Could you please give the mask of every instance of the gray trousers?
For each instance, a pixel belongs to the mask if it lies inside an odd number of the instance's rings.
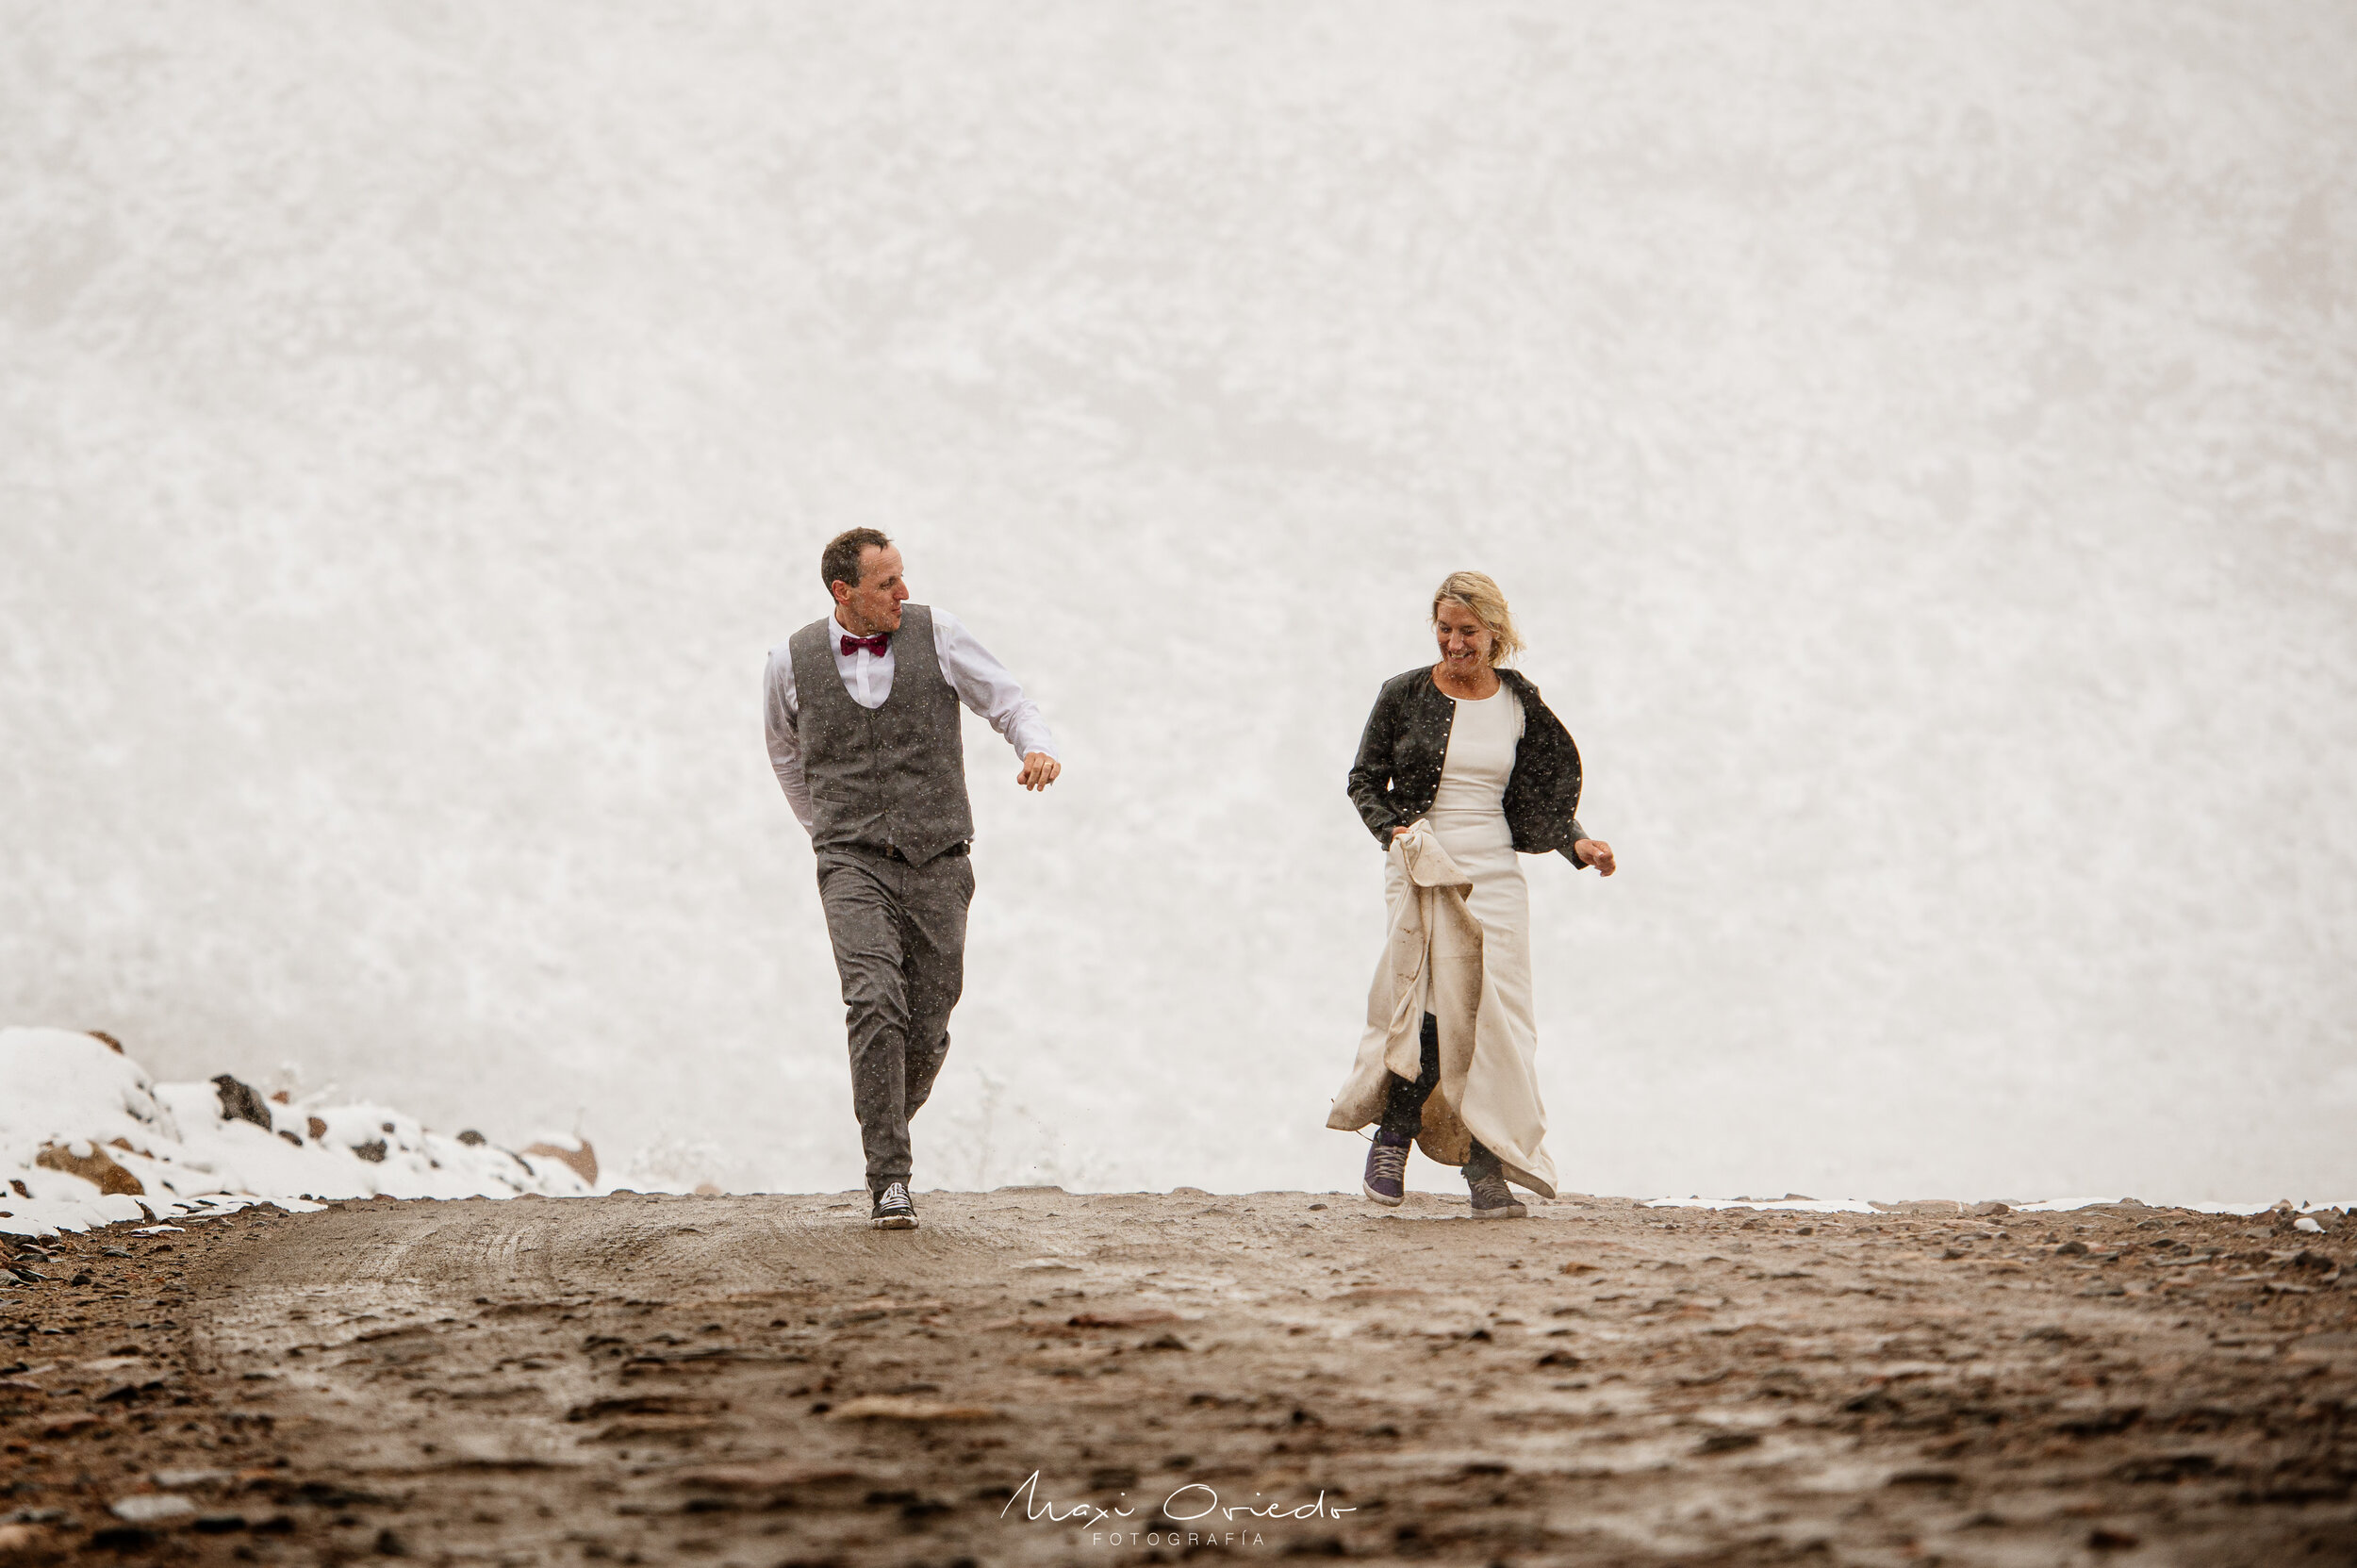
[[[948,1048],[948,1020],[962,992],[964,945],[974,880],[969,856],[947,853],[918,867],[859,849],[827,849],[816,854],[816,873],[845,1002],[853,1103],[862,1134],[870,1191],[912,1175],[909,1119],[925,1103]]]

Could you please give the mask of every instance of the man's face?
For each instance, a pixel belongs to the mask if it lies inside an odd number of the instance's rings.
[[[902,618],[901,603],[911,596],[903,579],[902,556],[896,547],[869,546],[861,554],[859,585],[851,586],[838,580],[830,586],[838,606],[837,618],[847,630],[860,636],[898,631]]]

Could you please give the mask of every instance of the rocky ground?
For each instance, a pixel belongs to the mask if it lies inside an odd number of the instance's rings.
[[[921,1230],[872,1233],[852,1196],[354,1202],[299,1217],[260,1210],[144,1237],[119,1228],[13,1252],[19,1285],[0,1291],[0,1561],[663,1563],[736,1564],[1162,1560],[1213,1554],[1590,1563],[2345,1563],[2357,1560],[2357,1309],[2348,1232],[2297,1233],[2288,1223],[2125,1207],[2058,1214],[1822,1216],[1653,1210],[1608,1198],[1536,1205],[1527,1222],[1473,1223],[1460,1203],[1417,1196],[1399,1213],[1309,1194],[1085,1196],[1030,1190],[923,1197]]]

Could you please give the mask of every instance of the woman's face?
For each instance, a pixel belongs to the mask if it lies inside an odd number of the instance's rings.
[[[1490,667],[1494,635],[1470,609],[1460,603],[1442,602],[1435,612],[1435,634],[1442,659],[1451,675],[1472,679]]]

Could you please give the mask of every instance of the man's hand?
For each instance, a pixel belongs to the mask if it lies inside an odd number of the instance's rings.
[[[1611,847],[1605,841],[1584,838],[1576,841],[1573,848],[1581,864],[1597,868],[1601,876],[1609,877],[1614,873],[1616,864]]]
[[[1061,765],[1057,759],[1044,752],[1026,753],[1016,781],[1020,786],[1034,792],[1046,789],[1061,773]]]

